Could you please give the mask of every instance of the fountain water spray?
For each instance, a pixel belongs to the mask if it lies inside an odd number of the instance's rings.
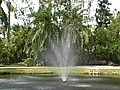
[[[48,61],[51,65],[60,68],[56,70],[59,75],[63,81],[64,82],[65,82],[68,76],[69,71],[69,67],[70,67],[74,66],[76,57],[74,53],[73,37],[73,27],[67,26],[68,27],[64,28],[64,31],[60,40],[56,43],[55,44],[52,40],[51,42],[52,42],[51,44],[52,48],[51,52],[49,49],[49,53],[48,51],[46,56]]]

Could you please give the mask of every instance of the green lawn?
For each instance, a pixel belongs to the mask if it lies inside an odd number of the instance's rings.
[[[52,68],[34,68],[36,67],[32,68],[25,67],[23,68],[24,67],[20,68],[22,67],[16,68],[18,67],[14,68],[15,67],[11,68],[13,67],[9,68],[10,67],[6,68],[0,68],[0,74],[4,74],[2,75],[7,74],[42,74],[40,75],[45,74],[43,75],[48,74],[52,74],[50,75],[54,74],[54,69]]]
[[[48,75],[57,75],[56,70],[59,71],[59,68],[51,67],[0,67],[0,74],[4,75],[5,74],[33,74]],[[76,67],[72,68],[68,68],[69,72],[68,71],[69,75],[73,75],[77,76],[82,75],[99,75],[97,74],[102,75],[118,75],[119,77],[120,73],[120,69],[118,68],[95,68],[81,67]]]

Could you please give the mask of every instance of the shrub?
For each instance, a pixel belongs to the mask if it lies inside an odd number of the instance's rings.
[[[34,64],[34,60],[31,58],[26,58],[28,59],[24,59],[24,64],[27,66],[33,66]]]

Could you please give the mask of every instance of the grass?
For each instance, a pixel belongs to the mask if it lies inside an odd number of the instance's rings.
[[[43,75],[47,74],[45,75],[50,74],[52,74],[50,75],[54,74],[54,69],[50,68],[34,68],[36,67],[32,68],[28,68],[24,67],[25,68],[0,68],[0,74],[4,75],[5,74],[42,74],[40,75],[45,74]]]
[[[120,76],[120,69],[115,69],[109,68],[111,69],[106,68],[108,69],[104,68],[98,68],[100,69],[96,68],[91,68],[93,69],[89,68],[80,68],[76,67],[78,68],[71,68],[70,73],[69,71],[70,75],[78,76],[81,75],[79,76],[84,75],[96,75],[107,76],[105,75],[110,76]]]
[[[7,75],[12,74],[10,75],[15,74],[35,74],[44,75],[42,76],[47,75],[54,76],[58,74],[56,73],[55,69],[57,68],[53,67],[0,67],[0,74],[3,75]],[[102,68],[102,69],[95,68],[89,69],[91,68],[82,68],[76,67],[78,68],[70,68],[69,75],[74,76],[89,75],[99,75],[97,74],[102,75],[116,75],[120,76],[120,69],[106,69]],[[57,70],[59,70],[58,68]]]

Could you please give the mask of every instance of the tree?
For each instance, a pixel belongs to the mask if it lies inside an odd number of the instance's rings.
[[[110,10],[109,5],[110,5],[112,4],[107,1],[109,0],[98,0],[98,8],[96,10],[95,16],[96,18],[97,28],[99,28],[103,26],[105,26],[107,29],[108,27],[111,22],[112,17],[112,13],[110,13]]]
[[[11,35],[12,33],[10,40],[10,44],[14,49],[15,53],[16,51],[16,56],[15,54],[17,61],[15,62],[22,62],[23,60],[23,59],[27,58],[27,53],[26,55],[24,48],[25,50],[25,46],[27,43],[27,37],[29,30],[27,27],[23,26],[14,25],[12,28],[12,30]]]
[[[119,28],[120,28],[119,24],[120,20],[120,14],[119,11],[116,17],[116,18],[113,19],[111,24],[110,25],[108,29],[109,31],[109,35],[108,39],[109,37],[108,44],[107,43],[108,47],[109,51],[108,49],[109,53],[108,51],[109,56],[109,60],[110,60],[115,63],[118,64],[120,64],[120,32]]]
[[[108,29],[110,24],[112,21],[112,13],[110,13],[110,10],[109,5],[110,5],[112,4],[107,1],[109,0],[98,0],[98,9],[97,7],[95,15],[96,19],[96,23],[97,23],[94,33],[93,31],[93,41],[94,39],[93,48],[93,55],[92,53],[94,60],[104,60],[102,59],[109,61],[108,57],[109,58],[108,50],[109,52],[108,47],[109,33],[109,29]]]
[[[93,48],[94,46],[93,50],[95,50],[93,52],[94,60],[108,60],[108,56],[109,58],[108,53],[108,45],[107,47],[109,40],[109,30],[104,27],[100,27],[102,28],[98,28],[96,32],[94,32],[93,38],[94,36],[93,41],[94,39]]]
[[[5,3],[7,4],[8,12],[8,17],[7,21],[8,21],[7,34],[7,43],[6,41],[7,45],[10,41],[10,20],[11,14],[10,13],[14,11],[14,7],[12,6],[10,1],[9,0]]]
[[[7,30],[7,35],[6,44],[8,44],[10,40],[10,12],[14,11],[14,7],[12,6],[10,1],[8,0],[9,1],[4,1],[7,6],[8,10],[8,17],[4,10],[1,6],[3,0],[0,0],[0,18],[2,22],[2,24],[4,28],[3,29],[3,34],[5,39],[5,33]],[[4,29],[5,27],[5,31]]]
[[[8,24],[7,19],[7,15],[1,5],[3,0],[0,0],[0,18],[2,26],[3,27],[1,27],[4,38],[5,38],[5,33],[7,30]]]
[[[94,36],[93,40],[94,40],[93,46],[94,46],[93,50],[93,54],[92,54],[94,58],[94,59],[99,60],[103,60],[103,59],[107,61],[108,62],[112,62],[116,64],[120,64],[120,32],[119,27],[120,29],[119,25],[120,19],[120,15],[119,12],[116,18],[115,16],[115,18],[110,21],[112,21],[109,26],[108,28],[104,27],[104,26],[100,28],[97,29],[97,31],[95,31],[93,36]]]
[[[23,26],[17,25],[12,27],[11,31],[10,28],[10,13],[12,10],[10,6],[11,6],[11,2],[8,1],[10,0],[5,0],[8,7],[8,16],[6,22],[7,20],[7,30],[8,30],[7,34],[7,38],[9,43],[5,48],[6,49],[5,52],[7,54],[2,54],[7,62],[8,60],[9,62],[8,64],[12,62],[12,63],[16,63],[21,61],[26,58],[37,61],[35,60],[41,59],[40,56],[40,55],[42,52],[46,52],[50,50],[52,45],[50,44],[54,43],[59,42],[63,34],[71,30],[71,31],[73,35],[73,40],[71,40],[72,44],[74,44],[77,48],[77,50],[74,49],[73,52],[77,53],[77,54],[85,52],[86,54],[87,50],[85,49],[90,48],[90,44],[88,47],[87,45],[89,44],[90,40],[91,32],[88,26],[84,24],[84,16],[83,14],[84,10],[83,6],[85,6],[82,4],[84,0],[55,0],[53,3],[53,0],[39,0],[39,6],[40,4],[38,11],[35,12],[33,7],[33,3],[29,3],[33,0],[21,0],[28,5],[28,9],[30,10],[30,14],[29,15],[25,15],[26,7],[24,8],[25,7],[19,8],[18,6],[19,11],[15,12],[17,16],[22,17],[22,15],[27,16],[28,16],[27,19],[32,22],[27,22],[26,19],[24,21],[28,23]],[[17,6],[16,0],[11,0],[14,1]],[[33,21],[30,20],[32,17]],[[12,34],[11,35],[11,36],[8,35]],[[93,0],[88,0],[91,1]],[[20,11],[21,13],[18,12]],[[7,56],[7,60],[6,58]]]
[[[80,6],[80,5],[75,6],[75,3],[77,3],[77,1],[73,2],[71,0],[67,0],[61,1],[58,0],[54,2],[51,0],[47,1],[43,1],[39,2],[40,4],[40,6],[37,12],[31,14],[30,17],[32,17],[35,19],[30,23],[34,25],[34,26],[31,30],[28,35],[31,35],[28,37],[30,37],[28,41],[33,41],[29,43],[32,45],[25,51],[31,50],[32,54],[34,54],[34,58],[38,58],[40,52],[49,50],[51,47],[51,43],[58,42],[61,38],[61,36],[69,30],[71,30],[72,33],[74,33],[72,42],[79,50],[76,51],[82,50],[86,49],[84,48],[86,43],[87,31],[87,27],[83,25],[83,11]],[[30,36],[33,35],[33,37]]]

